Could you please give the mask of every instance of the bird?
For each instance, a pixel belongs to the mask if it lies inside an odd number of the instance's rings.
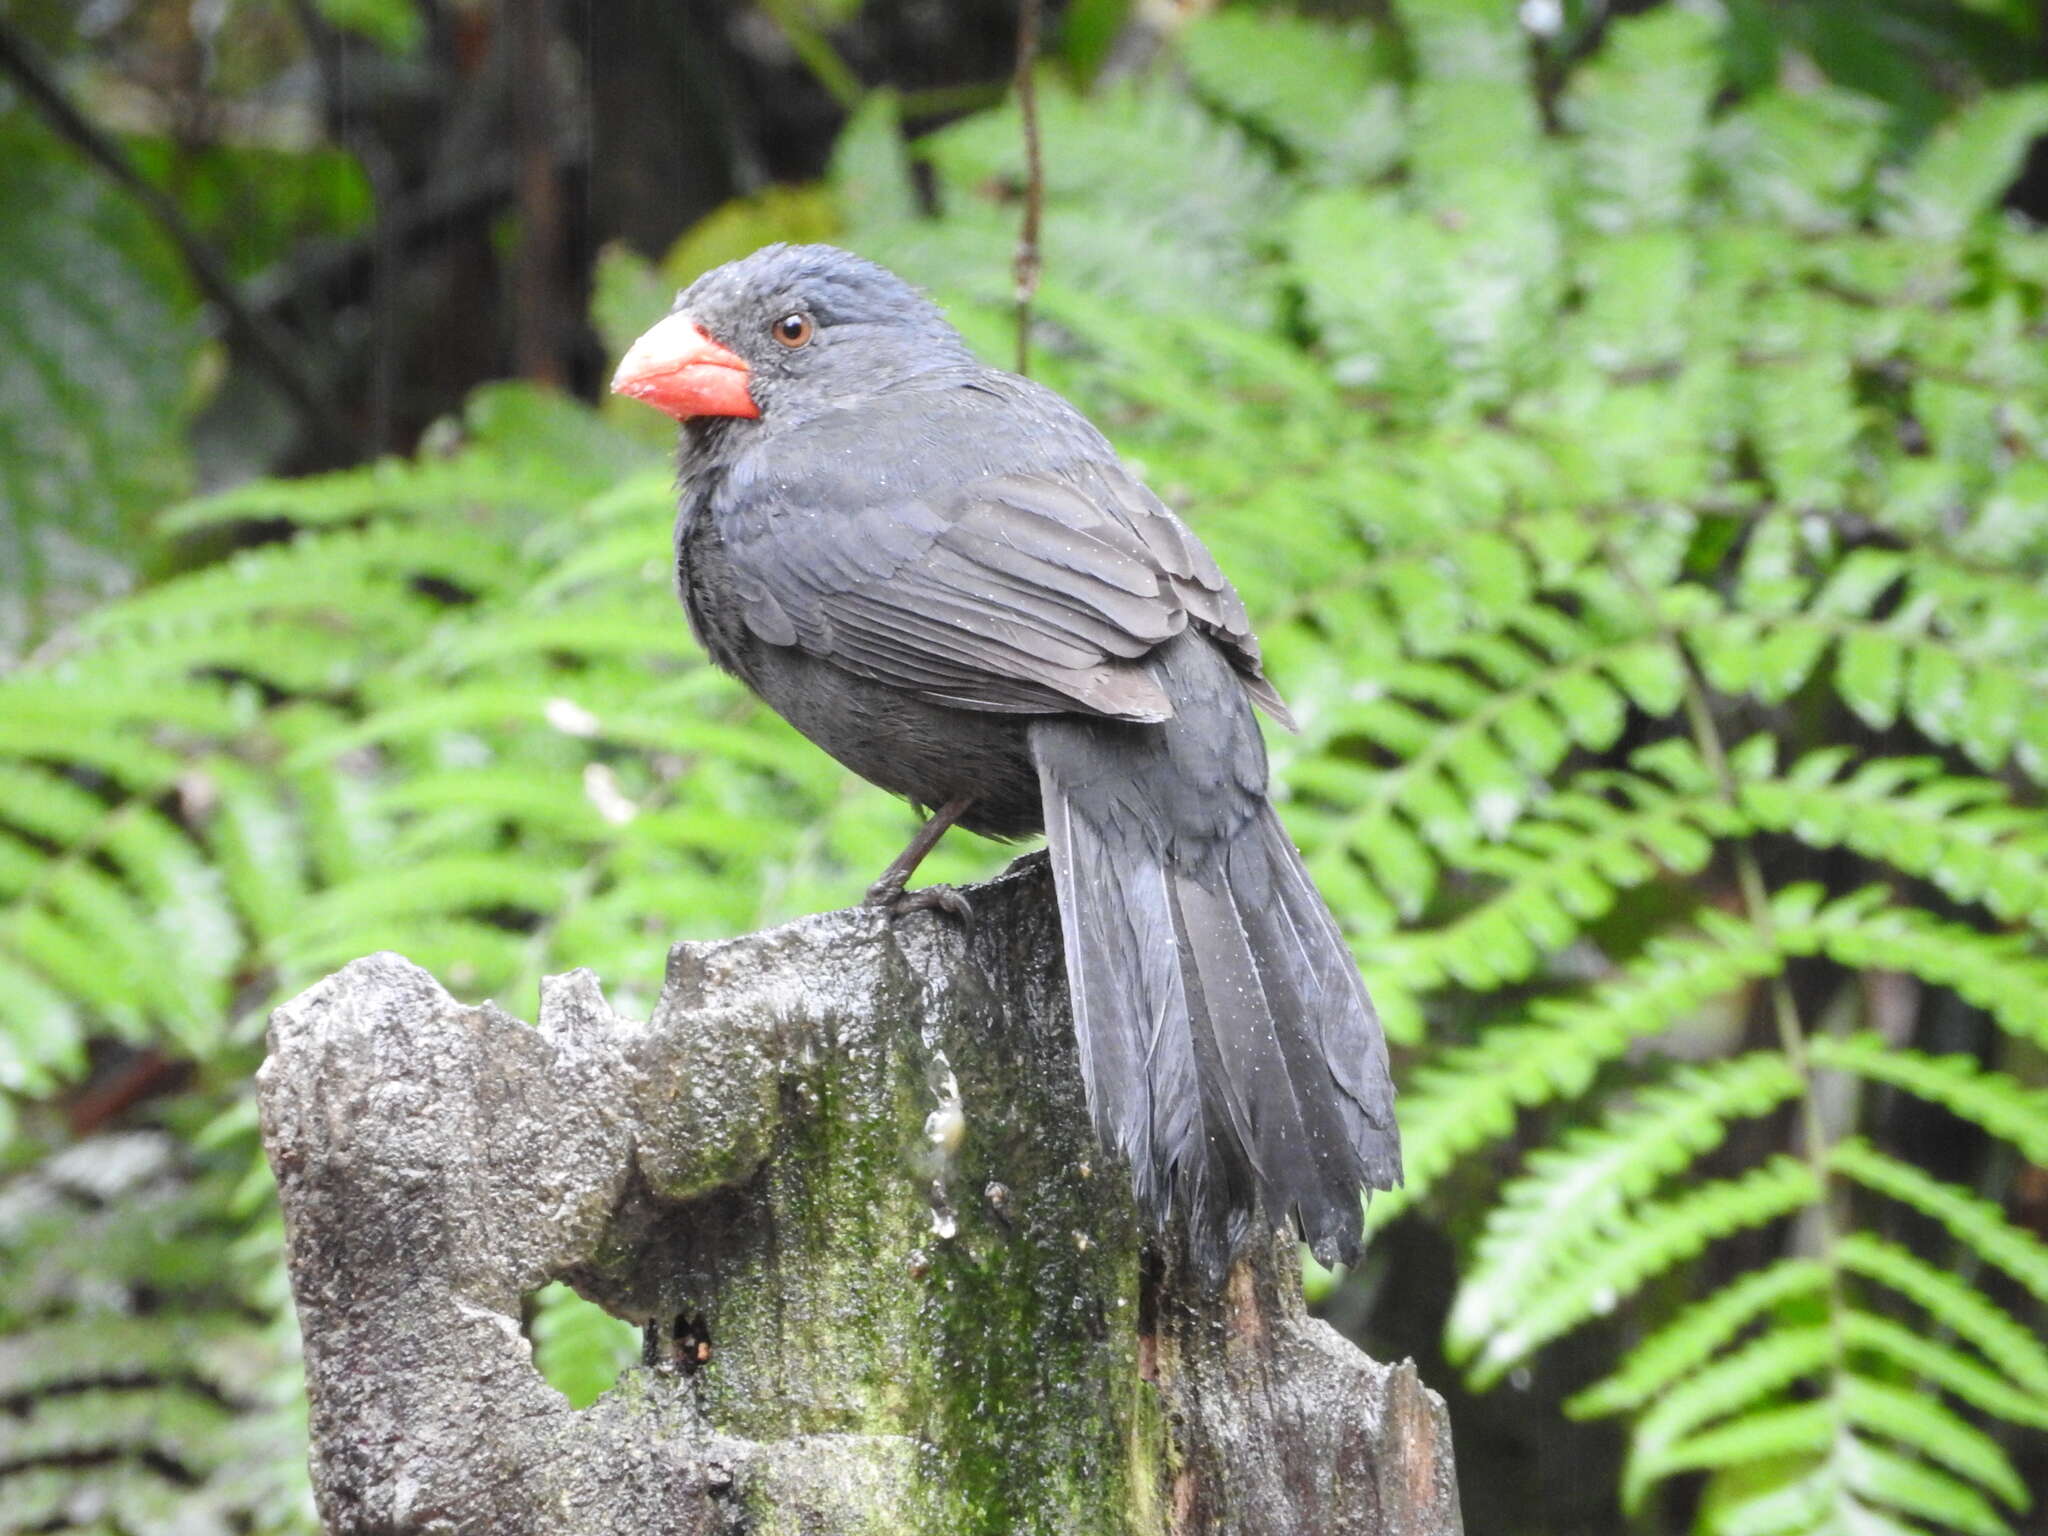
[[[970,915],[957,891],[906,886],[923,857],[953,825],[998,839],[1046,836],[1084,1091],[1098,1138],[1128,1163],[1136,1205],[1203,1272],[1217,1277],[1255,1241],[1289,1227],[1324,1264],[1357,1262],[1368,1192],[1397,1186],[1402,1166],[1385,1039],[1357,966],[1271,802],[1267,756],[1255,709],[1292,729],[1238,595],[1194,532],[1145,486],[1081,412],[1043,384],[981,363],[932,299],[884,267],[834,246],[774,244],[702,274],[625,353],[610,387],[679,421],[675,578],[690,626],[712,660],[848,769],[929,814],[865,899],[895,914],[939,906]]]

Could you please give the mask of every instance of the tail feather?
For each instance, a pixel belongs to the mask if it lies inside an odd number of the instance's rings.
[[[1170,1170],[1177,1160],[1166,1149],[1188,1147],[1200,1137],[1200,1086],[1188,1037],[1178,946],[1165,893],[1165,870],[1157,864],[1133,866],[1112,857],[1096,828],[1084,818],[1077,823],[1070,800],[1046,796],[1048,848],[1062,905],[1064,948],[1084,1083],[1098,1135],[1131,1163],[1139,1205],[1157,1221],[1172,1205]]]
[[[1312,1190],[1322,1191],[1325,1181],[1318,1153],[1318,1105],[1311,1077],[1318,1074],[1288,1016],[1289,988],[1274,985],[1273,968],[1258,961],[1246,919],[1256,924],[1256,915],[1240,909],[1228,883],[1211,890],[1197,877],[1177,872],[1172,879],[1183,976],[1199,1071],[1212,1067],[1233,1133],[1273,1213],[1286,1214]],[[1335,1199],[1357,1205],[1355,1180],[1346,1188],[1339,1176]],[[1326,1153],[1339,1150],[1325,1141]]]
[[[1305,1044],[1327,1068],[1337,1095],[1336,1106],[1350,1130],[1347,1141],[1359,1150],[1366,1186],[1380,1190],[1400,1185],[1402,1172],[1386,1043],[1377,1015],[1329,908],[1315,888],[1276,813],[1267,805],[1260,819],[1260,833],[1266,849],[1266,866],[1273,876],[1272,902],[1259,904],[1287,933],[1298,962],[1291,975],[1308,983],[1299,1008],[1282,1014],[1305,1032]],[[1244,889],[1253,883],[1234,872],[1234,888]]]
[[[1214,1272],[1254,1233],[1253,1213],[1291,1222],[1326,1262],[1356,1259],[1362,1228],[1362,1190],[1398,1184],[1400,1167],[1384,1041],[1355,965],[1270,804],[1244,781],[1262,785],[1264,773],[1209,774],[1190,787],[1190,740],[1214,756],[1214,736],[1234,729],[1254,733],[1241,693],[1230,699],[1242,717],[1189,723],[1181,689],[1174,693],[1182,714],[1162,727],[1056,720],[1032,728],[1084,1078],[1098,1134],[1129,1161],[1139,1204],[1155,1222],[1183,1221],[1195,1261]]]

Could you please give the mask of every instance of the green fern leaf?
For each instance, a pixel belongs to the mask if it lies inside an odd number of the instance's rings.
[[[1984,902],[1999,918],[2023,920],[2048,929],[2048,817],[2014,805],[2004,787],[1992,781],[1946,777],[1932,759],[1879,758],[1845,778],[1837,777],[1847,760],[1846,751],[1832,749],[1810,755],[1782,778],[1753,778],[1739,790],[1742,807],[1765,829],[1789,833],[1814,846],[1847,846],[1908,873],[1933,880],[1953,899]]]
[[[2011,1529],[1991,1504],[1970,1485],[1915,1460],[1884,1449],[1863,1438],[1848,1437],[1837,1447],[1836,1456],[1848,1487],[1864,1498],[1975,1536],[2011,1536]]]
[[[1589,1256],[1585,1264],[1532,1297],[1513,1321],[1485,1337],[1450,1337],[1446,1345],[1453,1358],[1464,1361],[1474,1385],[1487,1386],[1539,1346],[1598,1315],[1609,1312],[1646,1281],[1722,1237],[1774,1221],[1814,1202],[1821,1194],[1811,1168],[1783,1154],[1738,1179],[1698,1182],[1676,1199],[1642,1202],[1613,1224],[1606,1244]]]
[[[1454,1051],[1418,1073],[1402,1099],[1405,1187],[1375,1199],[1368,1220],[1381,1225],[1414,1201],[1461,1156],[1513,1128],[1517,1106],[1533,1106],[1584,1090],[1599,1065],[1620,1055],[1633,1040],[1658,1033],[1712,999],[1777,970],[1780,956],[1751,926],[1711,913],[1703,915],[1699,935],[1657,937],[1634,966],[1580,998],[1542,1002],[1530,1011],[1534,1023],[1495,1026],[1479,1044]]]
[[[1880,1355],[1907,1374],[1929,1380],[1989,1415],[2038,1429],[2048,1428],[2048,1398],[2025,1392],[1979,1360],[1946,1343],[1932,1339],[1886,1317],[1850,1308],[1840,1315],[1844,1341],[1850,1348]]]
[[[1844,1500],[1837,1482],[1824,1469],[1770,1487],[1761,1493],[1710,1500],[1701,1511],[1700,1527],[1711,1536],[1851,1536],[1838,1517]],[[1878,1516],[1870,1522],[1860,1536],[1926,1536],[1917,1528],[1893,1524]]]
[[[2023,1327],[1958,1276],[1868,1232],[1848,1232],[1838,1239],[1835,1252],[1839,1264],[1907,1297],[1927,1312],[1935,1324],[1969,1342],[2024,1392],[2048,1403],[2048,1350],[2037,1334]]]
[[[2032,1505],[2028,1490],[2010,1461],[1995,1441],[1929,1395],[1848,1373],[1837,1382],[1835,1400],[1850,1420],[1869,1433],[1900,1443],[1997,1495],[2008,1505],[2023,1511]]]
[[[1885,113],[1877,103],[1845,90],[1802,84],[1801,89],[1764,91],[1718,119],[1711,132],[1710,154],[1725,181],[1728,198],[1738,212],[1761,221],[1781,221],[1805,231],[1834,232],[1851,226],[1866,198],[1871,169],[1878,153]]]
[[[1775,1406],[1792,1385],[1823,1372],[1835,1358],[1838,1345],[1830,1328],[1825,1323],[1768,1332],[1712,1362],[1665,1391],[1634,1426],[1621,1490],[1625,1509],[1638,1511],[1649,1489],[1675,1469],[1665,1460],[1678,1446],[1696,1442],[1704,1425],[1726,1419],[1730,1428],[1761,1405]]]
[[[0,205],[37,211],[37,217],[10,219],[0,234],[0,265],[10,274],[0,309],[0,546],[9,576],[0,597],[0,664],[13,659],[57,621],[73,617],[81,599],[103,598],[126,587],[130,557],[147,512],[184,490],[190,468],[181,430],[192,403],[188,375],[198,340],[174,258],[137,207],[17,109],[0,126]]]
[[[61,984],[63,980],[0,948],[0,1091],[38,1097],[48,1094],[63,1080],[81,1072],[86,1065],[85,1022],[77,1005],[84,999]],[[0,1100],[0,1133],[12,1133],[12,1114]]]
[[[1610,912],[1621,892],[1647,883],[1666,871],[1696,873],[1710,858],[1717,839],[1735,834],[1744,825],[1697,758],[1678,743],[1667,743],[1650,754],[1637,754],[1636,766],[1656,769],[1659,774],[1581,774],[1577,788],[1552,795],[1512,829],[1501,844],[1478,848],[1463,861],[1470,870],[1507,881],[1500,893],[1444,926],[1413,931],[1376,946],[1375,976],[1391,970],[1405,988],[1432,988],[1450,981],[1484,991],[1529,977],[1545,955],[1563,950],[1587,925]]]
[[[1993,204],[2014,178],[2027,145],[2048,126],[2048,89],[2036,88],[1993,93],[1960,111],[1937,134],[1889,189],[1895,201],[1886,218],[1889,227],[1932,241],[1955,240],[1978,214]]]
[[[1583,189],[1575,210],[1594,227],[1602,230],[1677,222],[1691,205],[1697,154],[1704,138],[1708,107],[1717,82],[1717,23],[1703,13],[1669,10],[1618,22],[1594,64],[1576,73],[1561,108],[1567,124],[1577,132],[1574,148]]]
[[[2048,1246],[2010,1221],[1996,1206],[1941,1181],[1858,1140],[1850,1139],[1837,1144],[1830,1152],[1831,1167],[1870,1189],[1914,1208],[1943,1225],[1961,1243],[2023,1284],[2036,1298],[2048,1303]]]
[[[2009,1075],[1985,1071],[1964,1056],[1933,1057],[1893,1046],[1875,1034],[1860,1034],[1851,1036],[1818,1036],[1809,1043],[1809,1056],[1815,1064],[1849,1072],[1867,1080],[1889,1084],[1950,1109],[1953,1113],[2014,1144],[2029,1161],[2048,1166],[2048,1092],[2028,1088]]]
[[[1452,634],[1441,641],[1441,660],[1409,662],[1390,671],[1376,697],[1345,707],[1318,725],[1323,731],[1354,733],[1405,759],[1379,776],[1348,774],[1328,758],[1298,774],[1302,789],[1356,805],[1318,833],[1318,846],[1333,842],[1352,850],[1370,866],[1390,902],[1406,915],[1416,916],[1435,891],[1443,862],[1470,862],[1511,828],[1573,744],[1597,750],[1611,745],[1623,726],[1629,700],[1617,678],[1661,689],[1662,670],[1639,665],[1642,653],[1667,649],[1661,640],[1545,625],[1542,641]]]
[[[1837,1414],[1829,1402],[1814,1402],[1787,1405],[1758,1412],[1700,1431],[1664,1449],[1654,1460],[1632,1470],[1639,1481],[1666,1478],[1681,1472],[1707,1471],[1791,1458],[1813,1458],[1831,1446],[1837,1431]]]
[[[1914,909],[1886,905],[1884,891],[1872,888],[1822,907],[1813,891],[1798,891],[1796,899],[1780,899],[1776,921],[1782,940],[1800,953],[1819,952],[1852,969],[1904,970],[1932,984],[1947,987],[1992,1016],[2005,1029],[2038,1043],[2048,1043],[2048,965],[2024,935],[1989,935],[1961,924],[1942,922]]]
[[[1754,1320],[1780,1306],[1814,1295],[1828,1286],[1828,1269],[1813,1259],[1783,1259],[1747,1275],[1682,1311],[1672,1322],[1634,1347],[1616,1372],[1567,1400],[1566,1410],[1576,1417],[1604,1416],[1640,1408],[1660,1397],[1670,1385],[1706,1361]]]
[[[308,859],[301,822],[276,781],[236,759],[215,756],[198,769],[216,800],[208,843],[236,909],[259,944],[285,933],[298,916],[308,891]]]
[[[1803,1091],[1803,1080],[1780,1055],[1761,1053],[1706,1067],[1679,1070],[1670,1083],[1647,1091],[1599,1128],[1575,1131],[1559,1146],[1531,1154],[1525,1174],[1505,1187],[1489,1215],[1446,1323],[1446,1337],[1454,1350],[1471,1349],[1481,1340],[1512,1329],[1532,1293],[1587,1262],[1610,1243],[1612,1228],[1628,1223],[1635,1205],[1662,1179],[1685,1168],[1723,1139],[1730,1121],[1760,1115]]]
[[[1307,178],[1317,181],[1365,181],[1388,170],[1400,155],[1404,133],[1398,93],[1369,37],[1285,15],[1254,15],[1242,10],[1226,10],[1198,19],[1179,36],[1180,53],[1199,92],[1284,142],[1302,161]],[[1260,69],[1248,71],[1241,67],[1248,48],[1262,60]]]

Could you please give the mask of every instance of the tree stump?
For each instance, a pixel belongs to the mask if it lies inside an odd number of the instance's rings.
[[[281,1191],[311,1396],[314,1478],[331,1532],[648,1533],[1242,1533],[1246,1536],[1448,1536],[1460,1528],[1447,1419],[1410,1364],[1377,1365],[1303,1311],[1294,1245],[1280,1242],[1239,1262],[1219,1293],[1146,1244],[1122,1169],[1103,1157],[1082,1103],[1050,881],[1039,865],[975,889],[972,933],[946,918],[842,911],[726,942],[676,945],[650,1021],[615,1016],[588,971],[544,983],[539,1027],[452,1000],[434,979],[395,954],[360,959],[276,1012],[260,1083],[265,1142]],[[575,1410],[537,1374],[520,1323],[523,1298],[556,1278],[647,1332],[648,1360],[587,1409]]]

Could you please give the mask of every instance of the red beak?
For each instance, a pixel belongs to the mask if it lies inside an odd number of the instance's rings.
[[[643,400],[679,421],[698,416],[758,417],[760,413],[749,392],[747,362],[713,341],[697,323],[680,313],[660,320],[634,343],[620,363],[611,385],[612,392]]]

